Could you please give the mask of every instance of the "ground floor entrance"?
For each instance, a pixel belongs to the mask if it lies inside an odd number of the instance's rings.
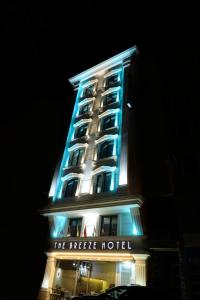
[[[118,285],[135,283],[135,263],[130,261],[124,262],[97,261],[83,261],[61,260],[57,260],[56,266],[56,270],[53,282],[53,288],[60,288],[72,295],[95,294],[103,292],[107,289],[114,286]]]
[[[146,261],[149,255],[144,253],[133,254],[127,253],[104,253],[100,252],[90,253],[83,252],[75,253],[68,252],[63,253],[59,252],[48,253],[47,263],[39,299],[44,300],[50,300],[50,293],[61,291],[64,299],[70,299],[71,296],[88,294],[93,295],[100,293],[111,287],[121,285],[134,284],[146,285]]]

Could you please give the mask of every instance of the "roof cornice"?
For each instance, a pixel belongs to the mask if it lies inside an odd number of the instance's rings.
[[[135,55],[138,51],[137,47],[135,46],[132,47],[108,59],[100,63],[95,66],[80,73],[69,79],[69,82],[73,85],[75,85],[81,81],[91,77],[98,74],[99,73],[104,70],[115,66],[121,63],[126,59],[131,57],[135,52]]]

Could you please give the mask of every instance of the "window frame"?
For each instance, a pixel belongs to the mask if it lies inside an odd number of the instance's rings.
[[[118,140],[119,135],[117,134],[106,134],[104,135],[97,140],[95,141],[96,147],[94,154],[94,158],[93,158],[95,161],[99,159],[98,156],[99,148],[99,144],[101,144],[106,141],[114,141],[113,147],[113,151],[112,156],[108,156],[110,157],[114,156],[114,158],[117,154]]]
[[[98,194],[106,192],[109,192],[110,190],[112,178],[112,172],[110,171],[103,171],[105,172],[101,172],[95,175],[94,181],[93,184],[93,192],[94,194]],[[106,180],[108,173],[110,175],[110,179],[109,177],[110,182],[108,183],[107,184]],[[98,185],[100,179],[101,181],[100,191],[98,192],[99,185],[98,187]],[[110,188],[106,189],[106,185],[107,187],[109,183],[109,187]]]
[[[121,84],[121,80],[122,68],[118,69],[120,68],[113,70],[109,72],[104,75],[104,80],[103,84],[104,88],[108,88],[114,86],[118,84]],[[115,77],[113,76],[117,77],[117,81],[115,81],[112,83],[110,83],[108,82],[110,78]]]
[[[100,225],[100,236],[117,236],[118,232],[118,215],[103,215],[101,216]],[[103,225],[104,225],[103,221],[105,218],[109,218],[110,219],[109,226],[109,233],[108,235],[102,234]],[[115,217],[116,219],[116,231],[114,235],[112,233],[112,221]]]
[[[113,156],[113,155],[115,140],[113,139],[109,140],[106,140],[98,144],[97,155],[97,159],[100,160],[98,159],[103,159],[108,158]],[[111,152],[108,156],[109,150]],[[112,149],[111,147],[110,145],[112,145]],[[105,147],[104,148],[104,149],[101,148]],[[109,148],[110,146],[110,149]]]
[[[120,83],[120,78],[119,74],[115,73],[105,78],[105,87],[109,87],[114,85]],[[114,80],[111,79],[113,78]],[[115,79],[116,77],[116,81]]]
[[[106,166],[104,165],[99,167],[92,172],[92,179],[91,183],[90,194],[94,194],[96,193],[95,191],[96,179],[98,174],[106,172],[111,172],[112,175],[111,178],[110,190],[108,191],[113,191],[116,187],[116,171],[117,167],[116,166],[110,167],[112,166]]]
[[[117,114],[113,113],[112,113],[110,114],[109,114],[105,116],[102,118],[101,119],[101,123],[100,127],[101,131],[103,131],[116,127],[116,122]],[[105,122],[106,118],[107,120],[109,117],[111,125],[112,126],[106,127]],[[114,122],[113,119],[111,123],[111,120],[113,117],[114,118]],[[113,121],[113,125],[112,123]]]
[[[112,92],[114,93],[110,93],[104,96],[103,99],[103,107],[110,105],[111,105],[117,102],[117,92]],[[108,97],[110,96],[115,96],[115,100],[111,102],[108,103],[107,98]]]
[[[89,129],[89,125],[92,120],[91,118],[87,119],[81,119],[77,122],[73,124],[74,130],[72,137],[72,139],[79,139],[83,137],[88,135]],[[79,136],[77,136],[78,133],[81,127],[83,127],[83,125],[86,129],[83,135]]]
[[[107,90],[102,93],[101,94],[101,107],[105,107],[109,106],[108,107],[116,103],[119,103],[120,101],[120,94],[121,86],[116,86],[118,87],[111,87],[107,89]],[[114,101],[110,103],[109,104],[106,100],[106,98],[111,95],[116,95],[115,100],[116,101]]]
[[[79,116],[87,114],[91,111],[91,104],[92,103],[89,102],[85,103],[81,105],[80,105],[78,114]],[[89,109],[87,111],[83,111],[83,108],[87,106]]]
[[[78,101],[78,110],[76,116],[77,117],[81,116],[88,113],[91,113],[92,111],[95,98],[96,97],[91,97],[89,98],[85,98],[85,99],[80,101],[79,103]],[[85,113],[82,113],[82,107],[87,106],[85,105],[89,105],[89,111]]]
[[[69,167],[74,167],[79,166],[83,163],[82,162],[85,150],[85,148],[84,147],[80,147],[78,148],[77,148],[71,151],[70,152],[68,164]],[[78,157],[76,160],[76,162],[77,163],[73,164],[72,163],[74,159],[74,155],[77,151],[79,152]],[[80,153],[81,152],[83,153]]]
[[[116,109],[108,109],[104,111],[104,112],[99,115],[99,119],[98,132],[103,131],[110,130],[108,129],[114,128],[118,128],[119,126],[119,117],[120,109],[118,108],[114,108]],[[114,126],[110,127],[106,129],[103,128],[103,123],[105,119],[105,118],[110,117],[112,117],[114,114],[115,119]]]
[[[61,194],[63,194],[63,198],[66,198],[75,197],[76,195],[79,182],[79,178],[77,177],[72,177],[67,180],[66,181],[65,185],[63,189],[63,193]],[[68,184],[72,181],[76,181],[76,185],[75,189],[73,186],[74,193],[66,196],[66,192],[68,187]]]
[[[89,81],[86,83],[82,85],[82,89],[81,93],[80,98],[91,98],[95,96],[96,94],[97,84],[98,80],[96,79]],[[93,87],[92,90],[92,92],[87,94],[87,92],[85,92],[91,88],[92,87]]]
[[[82,217],[72,217],[68,219],[67,233],[67,237],[81,237],[82,233],[83,219]],[[78,236],[76,231],[76,235],[71,235],[71,224],[74,220],[78,220],[82,221],[79,223],[81,223],[79,229],[79,234]],[[78,223],[77,221],[76,227],[80,225]],[[70,230],[70,235],[69,233]]]
[[[81,125],[76,128],[75,131],[74,138],[76,139],[81,138],[85,136],[86,136],[88,125],[89,124],[85,123]],[[79,132],[82,127],[85,127],[85,130],[83,135],[80,135]]]

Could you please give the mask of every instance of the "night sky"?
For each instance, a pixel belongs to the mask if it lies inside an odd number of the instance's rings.
[[[151,1],[128,1],[66,1],[65,5],[47,2],[42,4],[37,1],[23,5],[12,3],[1,4],[1,34],[0,38],[1,52],[1,131],[2,169],[1,223],[0,227],[3,255],[1,259],[5,290],[4,299],[13,299],[11,290],[24,291],[20,299],[33,299],[42,279],[45,263],[45,257],[43,253],[47,248],[48,221],[39,215],[38,210],[48,203],[48,193],[56,164],[63,151],[73,105],[72,99],[73,91],[67,79],[84,70],[134,45],[138,46],[140,56],[138,62],[138,83],[132,100],[137,111],[137,130],[138,148],[144,185],[144,195],[150,198],[168,197],[171,193],[194,195],[193,199],[199,199],[198,183],[200,178],[199,133],[200,125],[198,105],[199,99],[199,69],[200,65],[199,50],[198,20],[195,13],[196,7],[181,4],[176,7],[168,1],[159,6]],[[188,201],[184,201],[180,208],[179,201],[175,209],[181,209],[183,213]],[[195,208],[191,212],[191,219],[195,219],[197,212]],[[185,222],[184,218],[180,220],[183,227]],[[168,164],[170,158],[175,164]],[[25,298],[25,292],[29,292],[29,296]]]

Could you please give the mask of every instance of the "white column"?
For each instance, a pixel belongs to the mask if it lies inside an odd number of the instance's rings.
[[[56,269],[56,258],[53,256],[48,255],[46,266],[45,270],[44,277],[42,284],[42,289],[46,289],[47,291],[47,296],[46,300],[50,299],[49,298],[49,294],[53,286],[53,282]]]
[[[135,264],[135,283],[139,285],[146,286],[146,261],[149,255],[147,254],[134,254]]]

